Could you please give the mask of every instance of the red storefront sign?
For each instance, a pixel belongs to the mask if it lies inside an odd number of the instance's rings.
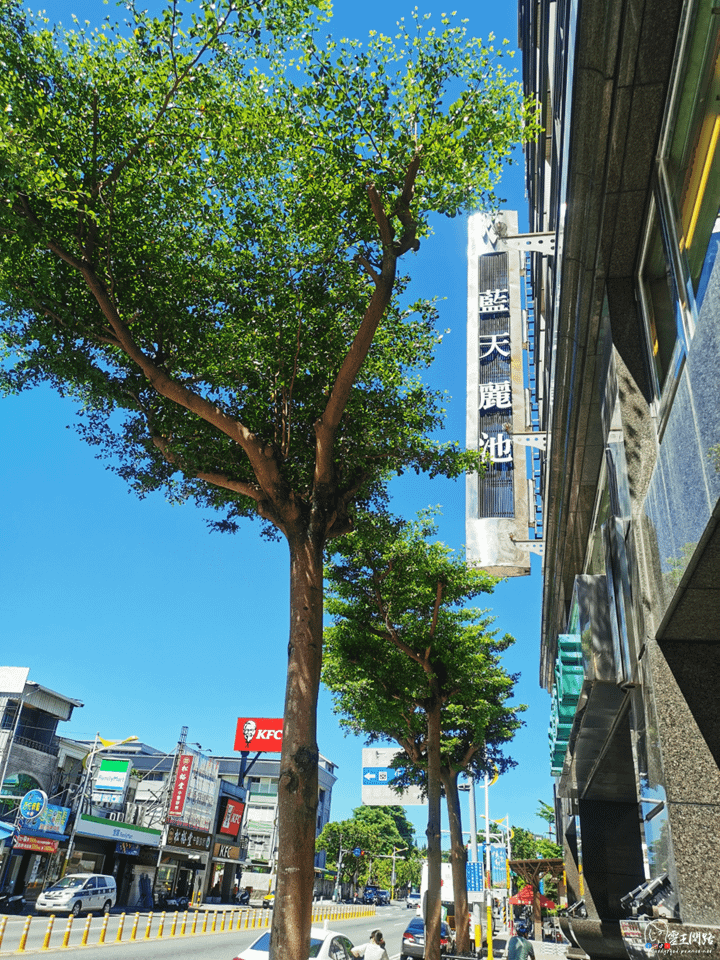
[[[58,841],[49,839],[20,835],[15,840],[13,844],[14,849],[39,853],[55,853],[58,848]]]
[[[242,751],[280,752],[282,748],[283,722],[282,718],[239,718],[237,722],[234,750]]]
[[[220,825],[219,832],[236,838],[241,825],[245,803],[228,798],[223,813]]]
[[[169,810],[169,817],[177,817],[181,816],[184,808],[191,771],[194,759],[192,755],[180,755],[178,763],[178,767]]]

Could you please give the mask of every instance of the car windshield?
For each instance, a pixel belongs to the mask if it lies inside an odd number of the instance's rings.
[[[269,952],[270,940],[270,932],[266,932],[255,941],[250,948],[253,951],[264,952]],[[324,940],[312,938],[310,942],[310,947],[309,958],[316,958]]]
[[[83,877],[67,876],[58,881],[51,887],[49,889],[54,890],[71,889],[81,887],[85,884],[87,878]]]

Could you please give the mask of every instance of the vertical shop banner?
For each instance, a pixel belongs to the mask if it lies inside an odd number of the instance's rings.
[[[510,241],[517,236],[517,214],[512,211],[500,211],[491,218],[484,214],[471,215],[468,222],[467,379],[466,446],[481,452],[486,464],[484,472],[468,474],[466,480],[466,554],[468,563],[500,576],[520,576],[530,574],[530,558],[526,545],[529,530],[528,469],[526,447],[519,441],[528,429],[523,352],[526,339],[523,328],[521,257]]]
[[[170,804],[169,813],[170,818],[181,818],[184,810],[194,758],[192,754],[183,754],[179,758],[177,771]]]

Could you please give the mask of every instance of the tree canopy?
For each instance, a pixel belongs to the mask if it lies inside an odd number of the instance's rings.
[[[139,496],[161,489],[174,501],[192,500],[217,512],[217,528],[234,531],[242,517],[260,516],[267,534],[286,536],[290,553],[290,633],[279,795],[279,859],[271,954],[308,955],[317,789],[316,708],[322,650],[323,552],[329,539],[349,531],[356,506],[382,505],[389,474],[407,469],[457,475],[478,464],[478,455],[427,439],[442,422],[442,399],[419,379],[437,343],[434,305],[405,299],[408,257],[429,234],[432,214],[450,216],[494,202],[493,188],[516,143],[536,129],[531,110],[503,62],[503,48],[467,36],[464,27],[443,16],[437,28],[417,13],[392,38],[374,33],[368,41],[320,41],[311,11],[326,9],[326,0],[270,0],[262,4],[201,0],[183,9],[173,0],[156,18],[127,3],[128,21],[66,30],[26,16],[16,0],[0,9],[0,234],[0,340],[5,354],[0,387],[15,392],[44,382],[78,401],[81,434]]]

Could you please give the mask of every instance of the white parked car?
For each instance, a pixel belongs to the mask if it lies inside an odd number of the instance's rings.
[[[412,908],[419,909],[421,902],[420,893],[411,892],[406,895],[406,906],[408,909]]]
[[[316,960],[354,960],[351,953],[353,946],[352,942],[344,935],[335,931],[313,927],[311,931],[310,949],[309,958]],[[268,960],[269,955],[270,931],[266,931],[238,956],[234,960]]]
[[[67,912],[77,916],[82,912],[89,913],[102,912],[107,914],[115,904],[117,892],[115,877],[106,875],[82,873],[66,876],[42,892],[35,903],[35,909],[40,912],[55,913]]]

